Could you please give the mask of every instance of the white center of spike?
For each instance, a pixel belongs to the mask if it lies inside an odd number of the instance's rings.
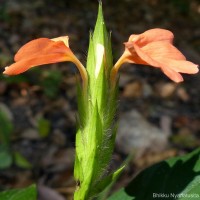
[[[95,75],[96,79],[97,78],[100,71],[103,60],[104,52],[104,46],[101,44],[97,44],[96,49],[96,56],[97,54],[96,60]]]

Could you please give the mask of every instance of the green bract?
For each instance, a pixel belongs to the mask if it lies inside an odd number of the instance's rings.
[[[87,94],[78,87],[78,108],[79,112],[78,121],[79,128],[77,132],[76,141],[76,155],[74,175],[77,182],[77,189],[74,198],[78,200],[87,200],[96,195],[105,189],[119,173],[121,169],[113,174],[108,174],[108,169],[114,147],[115,136],[116,132],[116,125],[114,120],[116,108],[116,100],[117,88],[114,89],[110,87],[110,72],[113,65],[112,60],[112,54],[110,36],[106,29],[102,11],[102,6],[100,3],[97,20],[94,33],[90,35],[90,41],[87,62],[87,69],[89,80]]]

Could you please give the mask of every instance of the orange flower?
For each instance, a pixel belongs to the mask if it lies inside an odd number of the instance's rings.
[[[11,75],[16,75],[22,73],[35,66],[37,66],[54,63],[68,61],[74,62],[80,72],[82,78],[86,85],[87,79],[87,75],[86,71],[84,67],[76,57],[70,49],[68,43],[68,36],[62,36],[64,37],[53,38],[55,39],[42,38],[36,39],[29,42],[20,48],[14,58],[15,62],[11,65],[5,68],[4,74]]]
[[[164,29],[160,29],[156,28],[157,29],[152,29],[138,35],[131,35],[129,39],[125,44],[125,50],[123,54],[114,67],[111,74],[112,79],[116,78],[117,72],[121,65],[126,62],[138,64],[148,65],[159,68],[163,71],[165,75],[175,82],[179,82],[183,81],[183,78],[179,72],[184,73],[190,74],[194,74],[198,72],[198,66],[191,62],[187,61],[183,54],[175,47],[172,44],[174,38],[173,33],[169,31]]]

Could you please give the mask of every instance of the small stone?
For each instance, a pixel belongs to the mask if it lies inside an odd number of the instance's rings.
[[[182,100],[185,102],[187,102],[190,98],[186,90],[182,87],[181,87],[177,89],[177,96]]]
[[[172,126],[172,118],[171,117],[166,115],[162,115],[160,119],[160,126],[163,131],[169,136],[172,134],[171,128]]]
[[[158,91],[161,97],[163,98],[167,98],[173,95],[175,91],[177,86],[176,85],[175,83],[166,83],[164,84],[160,84],[158,90],[160,91]]]
[[[123,96],[127,98],[137,98],[142,96],[143,88],[143,86],[141,82],[137,81],[130,83],[126,85],[124,89]]]
[[[22,132],[21,137],[27,139],[36,140],[40,139],[40,136],[37,130],[30,128],[28,129],[26,129]]]
[[[51,188],[47,187],[43,185],[39,184],[37,188],[38,188],[38,199],[41,200],[64,200],[66,199],[57,192]]]
[[[151,85],[150,85],[146,83],[144,83],[143,86],[143,95],[144,97],[148,97],[152,95],[153,93],[153,91]]]
[[[120,74],[119,87],[121,87],[121,88],[126,86],[133,78],[133,76],[129,74],[125,73],[122,73]]]
[[[56,149],[54,146],[53,149],[48,150],[47,154],[46,152],[46,157],[43,158],[40,164],[41,164],[41,166],[45,168],[50,167],[50,169],[49,170],[53,172],[58,171],[62,171],[68,169],[73,169],[74,159],[74,158],[75,153],[74,148]]]
[[[116,143],[119,151],[125,154],[128,154],[132,152],[135,152],[137,156],[141,155],[142,154],[146,151],[153,152],[157,152],[163,150],[167,147],[168,143],[168,135],[160,129],[155,126],[154,126],[147,121],[145,119],[140,113],[135,110],[131,110],[123,115],[119,121],[119,126],[117,134]]]
[[[51,137],[52,142],[55,144],[59,146],[64,146],[65,144],[66,138],[64,133],[58,129],[55,129],[52,133],[50,139]]]

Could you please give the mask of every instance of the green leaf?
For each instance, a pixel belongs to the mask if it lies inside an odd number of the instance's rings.
[[[41,137],[47,137],[48,136],[50,131],[51,125],[50,121],[44,118],[40,118],[38,121],[38,125],[37,123],[38,127],[38,130]]]
[[[5,169],[11,166],[13,160],[12,155],[9,150],[1,145],[0,148],[0,169]]]
[[[14,154],[15,164],[19,167],[23,168],[30,169],[32,166],[24,156],[18,152],[14,152]]]
[[[50,98],[55,98],[57,96],[59,89],[60,84],[62,79],[62,75],[61,72],[53,70],[51,71],[45,71],[45,73],[43,75],[41,83],[40,83],[44,90],[45,95]]]
[[[135,179],[129,183],[127,187],[123,188],[111,196],[108,200],[151,200],[160,199],[179,200],[200,199],[200,148],[190,153],[183,156],[171,158],[167,160],[154,165],[141,172]],[[169,195],[165,198],[157,195],[164,195]],[[196,196],[196,198],[193,197]]]
[[[20,189],[16,189],[0,192],[0,200],[35,200],[37,199],[36,186],[34,185],[32,185],[26,188]]]
[[[10,141],[10,136],[13,130],[13,126],[11,122],[3,111],[0,110],[0,142],[5,145],[9,145]]]
[[[10,76],[0,75],[0,79],[4,81],[8,84],[18,84],[24,82],[28,83],[29,82],[31,81],[23,74],[19,74],[21,75],[14,76]]]

